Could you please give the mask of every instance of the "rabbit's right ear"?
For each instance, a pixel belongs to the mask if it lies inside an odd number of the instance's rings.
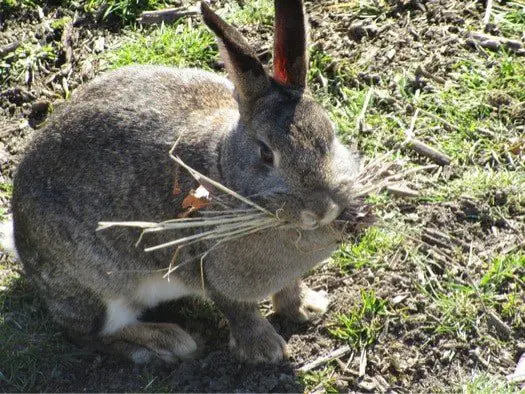
[[[238,31],[228,24],[209,8],[209,6],[203,1],[201,4],[201,10],[205,24],[216,34],[220,41],[219,46],[229,77],[232,81],[241,99],[245,102],[250,102],[264,95],[270,85],[270,80],[256,54]]]

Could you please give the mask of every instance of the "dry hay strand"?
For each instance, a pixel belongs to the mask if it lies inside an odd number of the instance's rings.
[[[257,232],[279,228],[294,228],[300,232],[302,230],[298,226],[280,219],[277,212],[273,213],[245,197],[199,172],[185,163],[180,157],[173,153],[181,137],[179,137],[169,152],[171,158],[184,169],[203,187],[208,191],[213,190],[213,195],[206,207],[219,208],[207,210],[201,208],[190,212],[195,216],[178,218],[160,222],[129,221],[125,222],[99,222],[98,231],[116,227],[131,227],[143,229],[135,246],[140,244],[146,234],[170,231],[191,230],[195,232],[161,244],[145,247],[144,252],[150,252],[165,248],[176,248],[172,259],[164,277],[167,277],[176,270],[191,261],[200,260],[201,268],[205,258],[210,252],[226,242],[230,242]],[[346,208],[331,226],[340,241],[348,240],[375,222],[372,205],[364,203],[366,198],[372,193],[380,191],[391,185],[397,184],[407,176],[416,172],[432,169],[438,166],[433,165],[414,168],[403,171],[398,171],[399,164],[389,159],[393,152],[389,152],[364,164],[353,181],[352,194],[355,204]],[[182,248],[203,241],[211,242],[211,247],[203,253],[190,260],[176,264],[177,256]]]

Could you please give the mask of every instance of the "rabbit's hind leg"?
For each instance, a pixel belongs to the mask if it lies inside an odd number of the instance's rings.
[[[110,334],[106,334],[101,337],[103,344],[111,351],[119,354],[133,361],[138,364],[143,364],[158,359],[168,362],[172,362],[180,358],[187,358],[193,356],[197,350],[197,344],[189,334],[176,324],[166,323],[154,323],[138,322],[138,323],[127,325]]]
[[[316,292],[310,289],[299,279],[273,295],[272,300],[275,312],[284,316],[295,322],[301,323],[312,320],[317,317],[325,313],[328,307],[329,300],[325,291]]]
[[[107,351],[119,354],[139,364],[143,364],[158,359],[168,362],[172,362],[179,358],[191,357],[197,350],[197,344],[191,336],[176,324],[164,323],[153,323],[141,322],[136,319],[140,315],[141,309],[133,308],[132,304],[123,299],[119,298],[107,302],[104,326],[100,332],[100,338]]]

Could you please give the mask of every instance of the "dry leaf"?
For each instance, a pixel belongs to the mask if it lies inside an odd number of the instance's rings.
[[[185,197],[182,203],[182,208],[193,208],[197,210],[209,205],[211,200],[209,194],[208,190],[204,188],[201,184],[196,190],[191,190],[189,194]]]
[[[514,143],[510,146],[509,151],[513,154],[518,156],[525,152],[525,139],[520,140],[514,141]]]
[[[195,190],[192,189],[188,195],[184,199],[182,203],[182,208],[187,209],[177,217],[184,218],[193,212],[194,212],[209,205],[211,201],[210,192],[203,186],[201,185]]]

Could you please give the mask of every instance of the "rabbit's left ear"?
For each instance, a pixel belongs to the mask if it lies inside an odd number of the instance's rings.
[[[201,10],[204,21],[209,28],[216,34],[219,39],[219,46],[220,52],[225,62],[229,77],[232,81],[243,103],[251,103],[266,93],[270,85],[270,80],[256,54],[238,31],[228,24],[209,8],[209,7],[203,0],[201,3]]]
[[[306,62],[308,62],[306,48],[306,26],[304,9],[302,0],[274,0],[275,10],[274,54],[274,77],[278,82],[299,87],[305,87],[306,83],[308,67]]]

